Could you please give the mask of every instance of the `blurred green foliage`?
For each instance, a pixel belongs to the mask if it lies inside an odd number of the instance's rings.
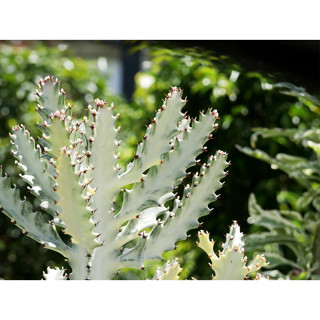
[[[320,139],[319,120],[320,102],[317,98],[310,95],[302,89],[286,83],[280,83],[273,86],[273,88],[280,88],[284,93],[298,97],[298,101],[301,108],[300,115],[303,115],[303,110],[310,111],[314,116],[311,121],[304,121],[302,127],[289,129],[275,128],[255,128],[251,140],[252,149],[247,147],[243,148],[239,147],[241,151],[250,156],[270,164],[272,169],[284,171],[289,178],[294,180],[298,188],[294,191],[284,189],[276,195],[281,210],[264,210],[258,205],[253,193],[250,197],[249,203],[250,223],[254,224],[253,233],[248,235],[245,240],[248,244],[248,250],[261,250],[266,252],[266,256],[271,263],[268,273],[275,278],[306,279],[320,279]],[[295,143],[300,147],[300,152],[293,154],[291,149],[287,148],[286,153],[280,153],[271,156],[265,152],[256,148],[257,141],[260,136],[265,139],[272,139],[286,146],[290,146],[289,141]],[[309,156],[301,157],[303,149],[309,152]]]
[[[14,125],[22,123],[34,123],[39,120],[38,115],[34,112],[35,106],[35,87],[39,80],[49,74],[63,80],[63,87],[68,96],[68,102],[72,103],[74,112],[76,116],[83,115],[85,109],[96,97],[100,96],[106,99],[111,96],[106,83],[107,79],[107,75],[99,71],[98,65],[96,60],[87,60],[76,56],[64,45],[56,47],[48,47],[42,44],[36,43],[34,48],[30,48],[22,46],[14,46],[2,44],[0,47],[0,121],[2,125],[0,128],[0,142],[1,148],[5,148],[8,144],[8,133]],[[0,157],[0,162],[3,163],[5,158],[6,152],[1,149]],[[36,135],[40,133],[34,125],[30,130],[32,134]],[[117,104],[121,101],[118,97],[112,96],[112,100]]]

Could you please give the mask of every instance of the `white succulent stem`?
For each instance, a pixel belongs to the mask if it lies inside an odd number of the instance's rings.
[[[95,218],[99,222],[96,229],[101,235],[99,239],[102,241],[103,245],[95,250],[91,272],[91,279],[108,278],[112,276],[119,268],[125,266],[118,259],[121,247],[136,237],[140,231],[147,227],[153,226],[157,223],[156,218],[164,209],[156,209],[150,208],[149,191],[149,185],[144,187],[146,176],[142,173],[149,168],[162,163],[162,155],[171,149],[169,142],[175,135],[179,133],[177,125],[178,121],[183,117],[181,110],[185,103],[181,98],[182,92],[174,87],[163,105],[158,111],[153,124],[149,126],[143,142],[138,147],[135,159],[128,167],[128,170],[119,176],[115,176],[115,171],[109,176],[102,180],[101,190],[106,190],[106,193],[100,193],[100,188],[92,198],[93,200],[92,205],[96,209],[95,198],[103,196],[102,200],[108,205],[102,211],[104,214],[99,221],[99,216],[95,214]],[[140,185],[131,194],[137,193],[136,197],[129,197],[133,200],[125,207],[129,200],[124,200],[123,208],[115,219],[113,209],[112,200],[121,187],[134,182]],[[104,134],[110,136],[111,141],[116,141],[116,133],[113,126],[103,123],[102,125],[106,127]],[[161,189],[158,193],[158,198],[168,191],[164,184],[158,184]],[[140,220],[136,223],[129,221],[120,233],[118,231],[122,224],[136,217]],[[114,155],[118,143],[114,143],[108,150],[115,150],[110,154]],[[109,167],[115,168],[115,162],[113,157],[113,163],[109,163]],[[109,121],[112,116],[111,112],[106,118],[105,122]],[[128,190],[125,194],[125,199],[128,199],[127,195],[132,192]],[[169,190],[174,187],[169,184]],[[150,186],[156,184],[151,181]],[[96,135],[97,140],[102,138]],[[100,147],[96,149],[100,152]],[[104,168],[107,163],[103,163]],[[107,198],[110,202],[105,202]],[[156,170],[152,167],[151,171]],[[109,159],[106,155],[105,159]],[[136,191],[140,188],[140,192]]]
[[[210,157],[208,163],[201,168],[201,177],[195,176],[192,188],[186,187],[184,196],[181,202],[179,201],[178,207],[175,212],[168,214],[163,223],[158,223],[148,235],[140,238],[136,246],[131,249],[126,249],[120,258],[127,266],[136,267],[141,266],[146,259],[160,259],[163,252],[174,249],[175,243],[179,240],[186,239],[187,235],[186,232],[191,229],[199,226],[198,218],[209,213],[208,204],[217,198],[215,191],[221,188],[223,184],[220,181],[225,175],[224,169],[230,164],[226,162],[226,154],[220,151],[214,157]],[[197,202],[192,200],[197,198]]]
[[[207,115],[202,114],[199,121],[194,121],[192,128],[189,126],[190,118],[184,119],[179,127],[179,133],[171,145],[172,150],[169,151],[163,159],[161,165],[152,167],[149,171],[147,175],[143,177],[143,182],[137,183],[133,189],[127,191],[124,195],[123,205],[116,217],[118,227],[126,221],[135,218],[137,214],[149,206],[158,206],[161,198],[164,194],[170,194],[175,186],[186,176],[186,169],[197,163],[195,157],[202,152],[203,144],[208,140],[210,133],[215,127],[215,121],[218,116],[218,112],[209,110]],[[161,176],[161,181],[158,180]]]
[[[60,269],[57,267],[56,267],[53,269],[52,270],[49,266],[47,269],[47,273],[43,272],[43,280],[66,280],[67,278],[65,274],[65,269]]]
[[[121,186],[123,186],[140,181],[143,173],[152,166],[161,164],[162,159],[162,155],[170,150],[171,147],[169,143],[171,139],[179,133],[177,124],[184,116],[181,111],[187,101],[182,99],[182,91],[175,87],[172,87],[172,90],[168,93],[167,97],[162,106],[158,111],[153,119],[151,124],[148,127],[143,142],[139,144],[135,158],[135,161],[128,166],[127,171],[120,175],[120,180]]]
[[[263,267],[268,265],[264,256],[260,255],[255,256],[251,264],[247,265],[247,259],[244,254],[244,243],[242,240],[243,235],[236,221],[233,221],[233,223],[228,234],[226,234],[226,241],[222,246],[223,250],[216,255],[214,251],[214,241],[209,239],[209,233],[202,231],[198,232],[199,243],[198,241],[197,246],[204,250],[207,254],[211,261],[210,267],[212,268],[215,274],[212,278],[214,280],[244,280],[250,273],[258,271]],[[265,279],[263,276],[256,276],[256,280]]]
[[[42,199],[47,199],[41,202],[40,206],[54,217],[56,216],[57,207],[55,203],[58,199],[57,195],[53,191],[55,183],[54,179],[49,173],[47,169],[48,165],[46,161],[42,157],[41,150],[39,144],[35,149],[35,140],[30,135],[23,125],[14,127],[12,135],[10,133],[12,148],[12,153],[15,157],[17,166],[25,173],[20,177],[29,184],[31,193],[41,200]]]
[[[161,270],[160,269],[156,269],[154,276],[152,280],[179,280],[179,276],[178,275],[182,270],[182,268],[180,268],[180,265],[177,258],[174,259],[174,260],[166,262]]]

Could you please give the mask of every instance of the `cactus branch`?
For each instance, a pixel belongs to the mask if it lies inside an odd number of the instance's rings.
[[[255,256],[250,265],[246,265],[247,259],[244,254],[244,243],[242,240],[243,235],[236,221],[233,221],[228,234],[226,234],[226,241],[222,246],[223,249],[217,256],[214,251],[214,246],[215,242],[209,239],[209,233],[200,230],[198,234],[199,241],[196,245],[206,252],[211,261],[210,267],[212,268],[215,274],[212,278],[214,280],[244,280],[250,273],[258,271],[263,267],[268,265],[264,256],[260,255]],[[255,280],[266,279],[262,276],[257,276]]]

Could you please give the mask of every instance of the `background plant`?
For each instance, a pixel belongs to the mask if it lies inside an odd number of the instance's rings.
[[[280,210],[264,210],[258,204],[253,193],[249,198],[249,222],[255,226],[252,230],[253,234],[246,235],[245,240],[248,244],[247,250],[266,250],[270,268],[275,270],[268,272],[275,277],[297,279],[319,279],[320,273],[320,170],[320,129],[313,127],[312,122],[303,124],[302,128],[283,129],[279,128],[255,128],[251,141],[252,148],[239,148],[239,150],[252,157],[266,162],[275,170],[281,170],[287,174],[290,179],[294,180],[296,184],[293,190],[284,188],[277,196],[280,206]],[[284,93],[297,96],[302,108],[310,110],[314,115],[315,123],[319,119],[320,101],[303,90],[287,83],[280,83],[273,86],[273,90],[280,88]],[[288,146],[290,142],[296,144],[300,150],[294,155],[288,147],[287,153],[281,153],[271,156],[265,152],[256,148],[257,141],[260,136],[265,139],[272,139],[278,143]],[[308,156],[300,156],[306,152]]]

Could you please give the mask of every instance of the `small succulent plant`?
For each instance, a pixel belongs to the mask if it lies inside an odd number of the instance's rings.
[[[226,241],[222,246],[223,250],[218,252],[218,256],[214,251],[214,241],[209,239],[209,233],[202,230],[198,232],[199,243],[198,241],[197,246],[204,250],[207,254],[211,261],[210,267],[214,270],[215,275],[211,275],[213,280],[242,280],[247,279],[248,274],[259,271],[262,267],[269,266],[264,255],[257,255],[249,265],[247,265],[247,257],[243,254],[245,253],[244,248],[245,243],[242,240],[243,235],[237,222],[233,220],[233,223],[230,227],[229,233],[226,234]],[[255,279],[258,280],[265,279],[263,275],[258,273]]]

